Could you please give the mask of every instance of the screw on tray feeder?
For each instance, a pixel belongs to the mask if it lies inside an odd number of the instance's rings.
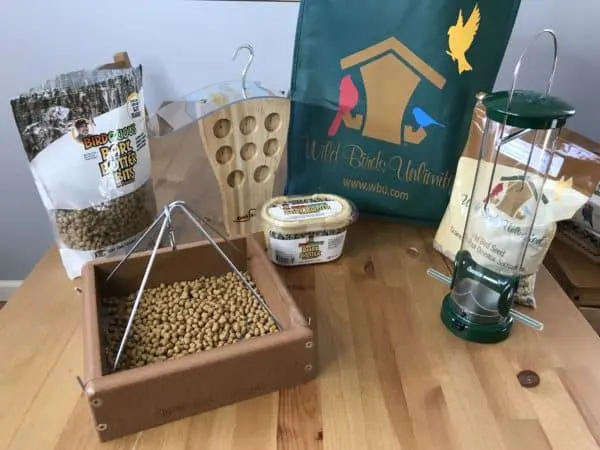
[[[546,202],[543,189],[551,171],[558,136],[567,119],[574,114],[573,108],[561,99],[549,95],[556,71],[558,42],[553,30],[545,29],[534,37],[521,54],[515,67],[510,91],[498,92],[477,98],[485,107],[486,117],[460,249],[455,257],[452,277],[447,276],[431,268],[426,271],[428,275],[450,286],[451,291],[442,301],[441,320],[456,335],[468,340],[479,342],[498,342],[509,336],[513,319],[537,330],[543,330],[542,323],[511,307],[521,278],[528,274],[525,270],[526,255],[540,205]],[[534,41],[545,33],[551,37],[553,45],[553,65],[544,94],[516,89],[517,80],[524,57]],[[514,167],[523,166],[522,173],[494,178],[502,164],[498,165],[500,153],[506,158],[516,160]],[[516,231],[510,236],[518,247],[511,252],[500,239],[509,231],[502,228],[505,220],[514,220]],[[478,248],[492,245],[505,249],[507,257],[487,256]],[[531,142],[522,139],[512,153],[509,143],[526,136],[532,136]],[[510,183],[510,187],[503,190],[503,183]],[[498,198],[497,186],[503,195]],[[527,154],[521,147],[529,148]]]
[[[168,231],[171,248],[174,252],[177,248],[172,223],[172,211],[178,209],[183,212],[232,269],[237,276],[265,309],[274,321],[278,329],[282,329],[281,324],[262,297],[219,246],[206,230],[203,224],[208,226],[235,249],[239,251],[231,241],[210,224],[207,220],[202,218],[189,209],[184,201],[175,201],[165,206],[162,211],[153,222],[138,239],[133,246],[105,279],[104,284],[108,283],[125,261],[129,258],[152,231],[159,227],[158,234],[135,299],[113,366],[113,370],[117,369],[128,338],[130,331],[153,265],[156,255],[164,236]]]

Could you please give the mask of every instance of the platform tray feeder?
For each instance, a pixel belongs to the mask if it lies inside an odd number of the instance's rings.
[[[316,375],[316,357],[312,330],[274,267],[267,257],[259,234],[242,237],[213,239],[206,229],[211,226],[180,201],[167,205],[126,256],[97,259],[87,264],[83,271],[84,331],[84,374],[80,382],[90,409],[92,421],[100,441],[108,441],[173,421],[306,382]],[[145,290],[171,283],[196,280],[201,277],[217,276],[232,272],[241,281],[268,313],[277,328],[277,332],[244,338],[227,345],[137,367],[124,369],[120,366],[133,323]],[[123,297],[136,293],[136,298],[118,348],[107,353],[102,299],[108,296]],[[177,246],[170,218],[176,210],[188,217],[207,241]],[[157,231],[158,235],[152,251],[134,253],[141,242]],[[252,282],[243,275],[246,270]],[[170,244],[160,249],[165,240]],[[109,357],[116,352],[116,359]]]

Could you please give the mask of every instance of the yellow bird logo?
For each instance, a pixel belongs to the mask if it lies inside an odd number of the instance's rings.
[[[477,4],[476,4],[467,22],[465,24],[462,14],[462,10],[459,10],[459,15],[456,25],[451,26],[448,30],[448,38],[449,51],[445,51],[458,65],[458,70],[459,74],[465,71],[471,71],[472,67],[467,60],[465,55],[471,46],[479,27],[480,19],[480,12]]]
[[[572,189],[573,181],[572,177],[569,177],[566,181],[564,177],[563,175],[560,179],[556,181],[555,194],[555,199],[559,201],[563,192],[564,191],[568,189]]]
[[[219,106],[223,105],[224,104],[228,101],[227,95],[220,93],[211,93],[209,97],[210,101]]]

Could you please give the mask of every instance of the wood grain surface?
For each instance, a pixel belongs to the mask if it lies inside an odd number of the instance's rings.
[[[440,304],[447,288],[426,276],[428,266],[447,272],[443,259],[432,249],[433,231],[389,223],[360,221],[351,228],[342,260],[333,263],[279,270],[316,332],[320,375],[308,384],[222,408],[101,445],[97,440],[76,376],[82,372],[81,299],[65,276],[55,248],[49,251],[0,313],[0,449],[42,450],[47,449],[177,450],[190,449],[296,450],[479,449],[596,449],[600,439],[600,339],[544,268],[539,275],[537,289],[538,308],[530,314],[546,323],[543,333],[517,325],[508,341],[493,345],[470,344],[451,335],[439,320]],[[542,380],[536,388],[526,389],[519,384],[516,375],[521,369],[535,370]]]

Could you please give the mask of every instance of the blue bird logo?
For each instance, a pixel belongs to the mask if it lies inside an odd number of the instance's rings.
[[[424,128],[434,125],[441,127],[441,128],[445,128],[445,125],[439,122],[434,119],[426,112],[422,108],[418,107],[413,107],[412,112],[414,118],[419,127]]]

